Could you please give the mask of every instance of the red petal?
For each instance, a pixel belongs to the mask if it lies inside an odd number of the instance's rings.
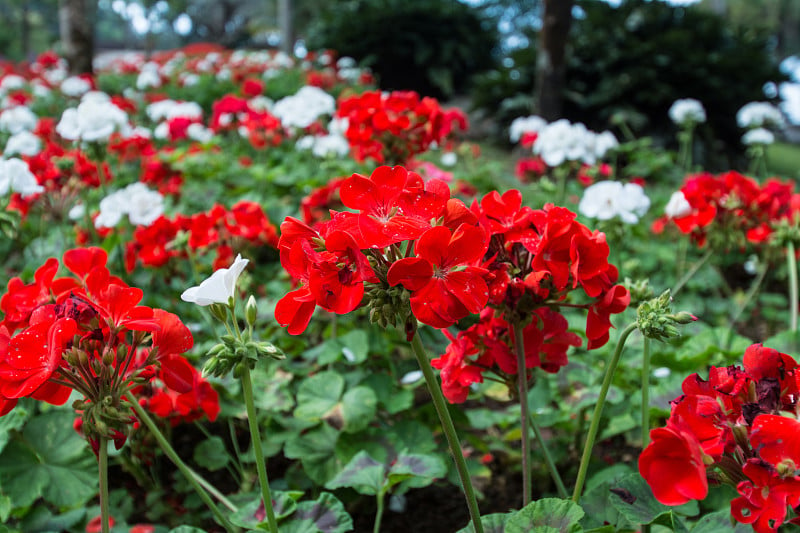
[[[192,391],[194,384],[196,371],[188,361],[182,357],[176,355],[172,355],[161,359],[161,377],[167,387],[179,393],[186,393]]]
[[[412,291],[417,291],[430,281],[433,275],[433,269],[431,264],[427,260],[417,257],[415,258],[404,258],[397,261],[390,266],[387,275],[387,281],[392,286],[399,284]]]
[[[786,459],[790,459],[796,464],[800,464],[800,421],[782,416],[766,414],[760,414],[755,419],[752,426],[750,438],[753,447],[759,454],[761,458],[774,466]]]

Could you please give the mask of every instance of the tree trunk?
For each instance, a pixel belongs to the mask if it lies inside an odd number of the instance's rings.
[[[540,32],[537,53],[536,86],[535,85],[534,104],[535,112],[543,118],[549,121],[555,120],[561,117],[566,65],[565,55],[571,23],[573,0],[544,0],[543,19],[542,28]]]
[[[280,43],[280,50],[288,54],[293,54],[295,41],[294,28],[293,23],[292,0],[278,0],[278,13],[281,38]]]
[[[60,35],[63,47],[63,54],[68,64],[69,71],[73,74],[92,73],[93,69],[92,63],[94,54],[94,37],[91,13],[94,12],[87,3],[94,0],[59,0],[59,17]]]

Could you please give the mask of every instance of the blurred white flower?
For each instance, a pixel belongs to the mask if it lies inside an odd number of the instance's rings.
[[[607,220],[618,217],[624,222],[631,224],[638,222],[640,216],[644,215],[650,207],[650,201],[642,187],[633,183],[624,184],[614,181],[601,181],[590,186],[585,190],[577,210],[584,216],[601,220]]]
[[[673,103],[668,112],[669,116],[673,123],[680,125],[692,123],[697,124],[706,122],[706,113],[702,103],[695,99],[689,98],[677,100]]]
[[[686,216],[692,212],[692,208],[682,191],[674,191],[665,207],[665,215],[671,218],[676,218]]]
[[[781,127],[784,122],[783,116],[779,108],[767,102],[750,102],[739,109],[736,116],[738,125],[743,128],[753,128],[767,126]]]
[[[94,222],[96,228],[116,227],[124,215],[128,216],[130,223],[136,225],[148,226],[164,213],[163,196],[158,192],[150,189],[141,182],[136,182],[122,189],[116,191],[103,198],[100,203],[100,212]]]
[[[617,139],[611,131],[607,130],[594,136],[594,153],[597,158],[603,158],[609,150],[613,150],[619,146],[619,143]]]
[[[541,156],[547,165],[553,167],[559,166],[566,161],[581,161],[588,164],[595,164],[596,158],[592,144],[593,138],[589,135],[593,135],[582,123],[572,124],[567,119],[561,119],[549,124],[538,132],[538,136],[533,146],[533,152]]]
[[[71,76],[61,81],[60,88],[61,92],[68,96],[72,96],[75,97],[80,96],[92,89],[91,84],[85,79],[78,76]]]
[[[0,131],[9,133],[13,135],[23,131],[31,131],[35,129],[38,122],[38,118],[34,112],[25,106],[19,105],[4,110],[0,115]]]
[[[546,126],[547,126],[547,121],[539,116],[532,115],[527,117],[518,117],[513,120],[509,128],[509,137],[511,142],[514,143],[519,142],[523,134],[527,133],[538,132]]]
[[[187,136],[191,139],[202,143],[206,143],[210,141],[214,136],[214,132],[210,129],[199,123],[191,123],[187,128]]]
[[[453,152],[444,152],[441,156],[440,161],[443,166],[450,167],[454,166],[458,160],[457,154]]]
[[[33,156],[37,154],[41,151],[42,145],[41,139],[37,136],[29,131],[23,130],[11,136],[7,142],[3,154],[4,157],[15,155]]]
[[[763,145],[768,145],[774,143],[775,137],[773,133],[765,128],[759,127],[760,128],[755,128],[748,131],[743,135],[741,140],[744,145],[752,145],[756,144]]]
[[[293,127],[304,128],[309,126],[318,118],[323,115],[333,115],[335,111],[335,100],[332,95],[317,87],[311,86],[303,86],[296,94],[283,98],[274,104],[271,112],[280,119],[284,127]]]
[[[161,86],[161,78],[159,72],[159,68],[158,64],[149,61],[142,66],[136,81],[136,88],[139,90],[143,90],[149,88],[156,88]]]
[[[249,261],[242,258],[239,253],[233,263],[229,268],[222,268],[217,270],[208,278],[201,282],[199,286],[194,286],[187,289],[182,293],[181,298],[184,301],[202,306],[206,306],[214,303],[218,303],[227,305],[229,301],[234,295],[235,286],[239,277]]]
[[[409,372],[402,376],[400,382],[404,385],[408,385],[416,382],[423,378],[423,374],[421,370],[415,370]]]
[[[665,367],[660,367],[653,370],[653,377],[660,379],[667,378],[671,374],[671,370],[669,368]]]
[[[10,192],[18,192],[24,198],[43,192],[44,188],[40,185],[31,171],[27,163],[17,158],[12,158],[7,160],[0,160],[0,196],[4,196]]]
[[[0,92],[4,93],[10,91],[21,89],[25,86],[26,82],[25,78],[16,74],[5,74],[0,81]]]
[[[145,111],[149,118],[154,122],[158,122],[164,120],[169,120],[178,117],[183,117],[193,119],[202,119],[203,113],[202,107],[198,104],[194,102],[190,102],[169,100],[162,100],[148,105]]]
[[[85,205],[81,203],[77,203],[69,210],[68,214],[68,218],[74,221],[83,218],[86,212]]]
[[[93,97],[80,103],[78,107],[66,109],[56,127],[56,132],[67,140],[80,140],[89,142],[96,141],[107,141],[112,133],[116,131],[126,133],[130,128],[127,114],[111,102],[98,97]]]

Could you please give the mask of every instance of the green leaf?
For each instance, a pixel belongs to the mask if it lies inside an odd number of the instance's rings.
[[[170,530],[169,533],[208,533],[204,530],[196,527],[183,525],[177,527]]]
[[[800,331],[785,330],[772,337],[765,340],[762,344],[766,347],[772,348],[782,353],[793,354],[800,352]]]
[[[675,514],[672,508],[662,504],[655,499],[649,486],[639,473],[634,473],[624,477],[611,487],[616,491],[610,497],[611,504],[627,519],[634,524],[658,524],[668,526],[674,531],[688,531],[683,523]],[[625,498],[620,496],[620,491],[624,491]]]
[[[386,482],[386,467],[381,463],[372,458],[367,452],[361,451],[330,481],[325,486],[327,489],[334,489],[344,487],[352,488],[361,494],[370,495],[375,495],[381,492]]]
[[[316,501],[305,501],[298,504],[295,512],[285,521],[280,524],[280,533],[344,533],[353,530],[353,521],[342,504],[333,494],[325,492]]]
[[[639,422],[629,413],[626,412],[620,415],[611,417],[609,422],[601,433],[598,439],[600,441],[607,439],[633,429],[636,428]]]
[[[42,532],[53,531],[67,531],[85,518],[86,510],[82,508],[70,510],[58,515],[53,514],[50,510],[43,506],[36,506],[30,514],[26,515],[21,525],[23,531],[31,532],[36,531]]]
[[[12,505],[11,500],[7,495],[0,495],[0,522],[5,522],[8,518],[12,509]]]
[[[722,531],[733,533],[750,533],[752,530],[751,526],[734,521],[731,516],[729,509],[723,509],[706,515],[698,521],[691,530],[692,533],[716,533]]]
[[[267,524],[265,507],[262,504],[262,499],[260,494],[254,496],[253,500],[242,506],[234,513],[230,516],[230,520],[233,524],[243,528],[252,529],[257,529],[260,525]],[[278,521],[292,514],[296,509],[297,505],[296,501],[301,497],[303,493],[298,491],[271,491],[271,495],[273,500],[273,510]]]
[[[211,471],[216,471],[222,469],[228,464],[230,457],[226,449],[224,441],[218,436],[212,436],[204,440],[195,448],[193,458],[197,464]]]
[[[344,378],[336,372],[326,371],[312,376],[304,380],[298,389],[297,398],[298,405],[294,412],[294,416],[303,419],[318,421],[335,407],[340,398],[345,386]]]
[[[372,389],[364,386],[358,386],[346,392],[342,399],[341,409],[343,421],[343,431],[351,433],[360,431],[368,426],[375,416],[377,400],[375,394]]]
[[[505,525],[507,520],[510,515],[509,513],[496,513],[479,517],[485,533],[505,533]],[[466,527],[459,530],[455,533],[475,533],[475,528],[471,521]]]
[[[368,333],[364,330],[356,329],[336,338],[327,340],[308,350],[303,353],[304,358],[316,360],[319,365],[327,365],[339,361],[344,360],[351,364],[359,364],[364,362],[367,358],[369,350],[369,344]]]
[[[22,438],[11,441],[0,456],[0,485],[17,507],[30,506],[40,496],[57,507],[74,507],[84,504],[97,494],[97,463],[88,448],[87,443],[76,434],[72,427],[73,411],[55,410],[31,419],[24,428]]]
[[[284,454],[291,459],[300,459],[306,474],[315,482],[323,485],[332,478],[339,471],[342,463],[336,458],[335,448],[339,433],[332,427],[328,425],[321,425],[288,441],[284,448]]]
[[[394,414],[410,408],[413,403],[413,391],[405,388],[400,388],[394,380],[388,374],[383,374],[373,373],[366,377],[360,384],[371,388],[375,394],[378,404],[384,407],[389,414]]]
[[[510,515],[506,523],[505,533],[525,533],[533,531],[571,533],[576,533],[583,530],[578,523],[584,515],[584,511],[580,506],[569,500],[564,500],[557,498],[545,498],[529,504],[522,509]]]
[[[255,395],[254,401],[257,408],[266,412],[272,413],[288,411],[294,407],[294,402],[288,386],[292,378],[292,374],[275,372],[272,376],[257,367],[252,374],[252,379],[254,383],[259,383],[260,389],[260,393]]]
[[[0,452],[2,452],[9,440],[13,431],[18,430],[23,426],[29,417],[29,413],[22,407],[18,406],[0,419]]]
[[[447,473],[447,467],[440,457],[434,455],[416,454],[411,454],[402,452],[394,462],[389,470],[388,475],[390,486],[393,486],[405,480],[407,486],[418,488],[429,485],[436,479],[445,477]]]

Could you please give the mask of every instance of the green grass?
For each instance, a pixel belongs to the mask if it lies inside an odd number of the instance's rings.
[[[774,143],[767,148],[767,164],[770,175],[776,174],[794,178],[800,178],[800,145],[785,143]]]

